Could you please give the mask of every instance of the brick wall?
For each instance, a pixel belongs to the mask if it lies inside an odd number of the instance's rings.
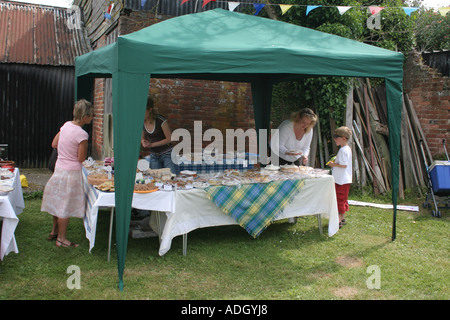
[[[450,83],[449,78],[441,75],[438,71],[423,64],[420,55],[416,53],[411,53],[404,67],[404,80],[403,85],[405,93],[407,93],[412,102],[418,117],[431,153],[433,157],[444,154],[444,149],[442,143],[443,138],[447,140],[446,145],[448,151],[450,139]]]
[[[194,121],[202,121],[202,135],[207,129],[214,128],[220,130],[225,140],[226,129],[241,129],[245,130],[255,127],[250,84],[221,81],[206,81],[186,79],[161,79],[151,78],[149,93],[154,99],[156,111],[167,118],[172,131],[181,128],[187,129],[191,134],[192,144],[194,140]],[[103,154],[103,119],[105,79],[95,79],[94,103],[96,115],[93,122],[92,155],[95,159],[101,159]],[[152,13],[146,12],[133,11],[128,15],[121,16],[119,26],[119,34],[124,35],[138,30],[167,18],[158,16],[157,20]],[[97,42],[97,48],[104,46],[106,42],[106,35]],[[203,141],[203,147],[209,145],[212,141]],[[247,139],[246,143],[247,147],[250,143]],[[226,152],[225,144],[222,151]]]
[[[103,124],[104,102],[104,89],[105,79],[95,79],[94,86],[95,84],[94,95],[94,102],[93,100],[95,114],[94,118],[92,122],[92,154],[95,159],[100,159],[102,154],[103,144]]]
[[[246,130],[249,128],[254,128],[254,119],[250,85],[246,83],[239,83],[219,81],[184,80],[182,79],[152,79],[150,83],[150,93],[154,98],[156,111],[168,118],[172,131],[178,128],[185,128],[191,133],[192,141],[194,136],[194,121],[202,121],[202,132],[212,128],[219,129],[225,139],[226,129],[235,129],[239,128]],[[203,146],[204,147],[211,143],[210,141],[204,141]]]

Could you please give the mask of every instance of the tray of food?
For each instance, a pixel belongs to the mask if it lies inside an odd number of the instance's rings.
[[[95,188],[103,192],[115,192],[114,181],[108,180],[98,185],[94,185]]]
[[[143,183],[145,184],[140,183],[139,184],[135,184],[134,189],[134,193],[149,193],[154,192],[159,190],[159,188],[153,183]]]
[[[109,180],[108,178],[108,174],[104,174],[97,173],[93,174],[89,174],[87,177],[89,184],[96,186],[100,185],[108,181],[112,181],[113,183],[113,180]],[[113,179],[113,176],[112,177]]]
[[[0,185],[0,196],[6,195],[9,192],[14,190],[14,188],[10,186],[4,185]]]

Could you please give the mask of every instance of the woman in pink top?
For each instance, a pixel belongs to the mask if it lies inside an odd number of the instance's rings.
[[[52,240],[56,239],[56,246],[61,247],[77,247],[78,245],[71,242],[66,238],[66,232],[70,216],[71,217],[83,218],[85,214],[85,199],[82,176],[82,162],[86,159],[88,143],[88,133],[82,129],[83,125],[88,124],[92,121],[94,114],[93,104],[83,99],[75,104],[73,112],[73,120],[65,123],[53,140],[52,147],[58,149],[58,156],[55,167],[55,171],[49,180],[44,190],[42,205],[40,210],[50,213],[53,217],[53,227],[48,239]]]

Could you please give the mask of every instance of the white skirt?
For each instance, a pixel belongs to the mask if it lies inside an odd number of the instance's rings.
[[[72,218],[70,217],[84,218],[85,214],[85,197],[83,184],[82,171],[80,170],[66,170],[56,167],[54,173],[46,184],[44,191],[41,210],[59,218]]]

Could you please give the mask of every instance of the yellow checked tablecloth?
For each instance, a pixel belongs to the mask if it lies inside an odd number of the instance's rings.
[[[304,184],[304,179],[300,180],[296,180],[274,181],[267,183],[246,184],[238,186],[213,186],[205,189],[208,198],[216,204],[223,212],[231,217],[240,225],[247,230],[248,233],[255,238],[265,229],[269,226],[272,222],[293,199],[300,190]]]

